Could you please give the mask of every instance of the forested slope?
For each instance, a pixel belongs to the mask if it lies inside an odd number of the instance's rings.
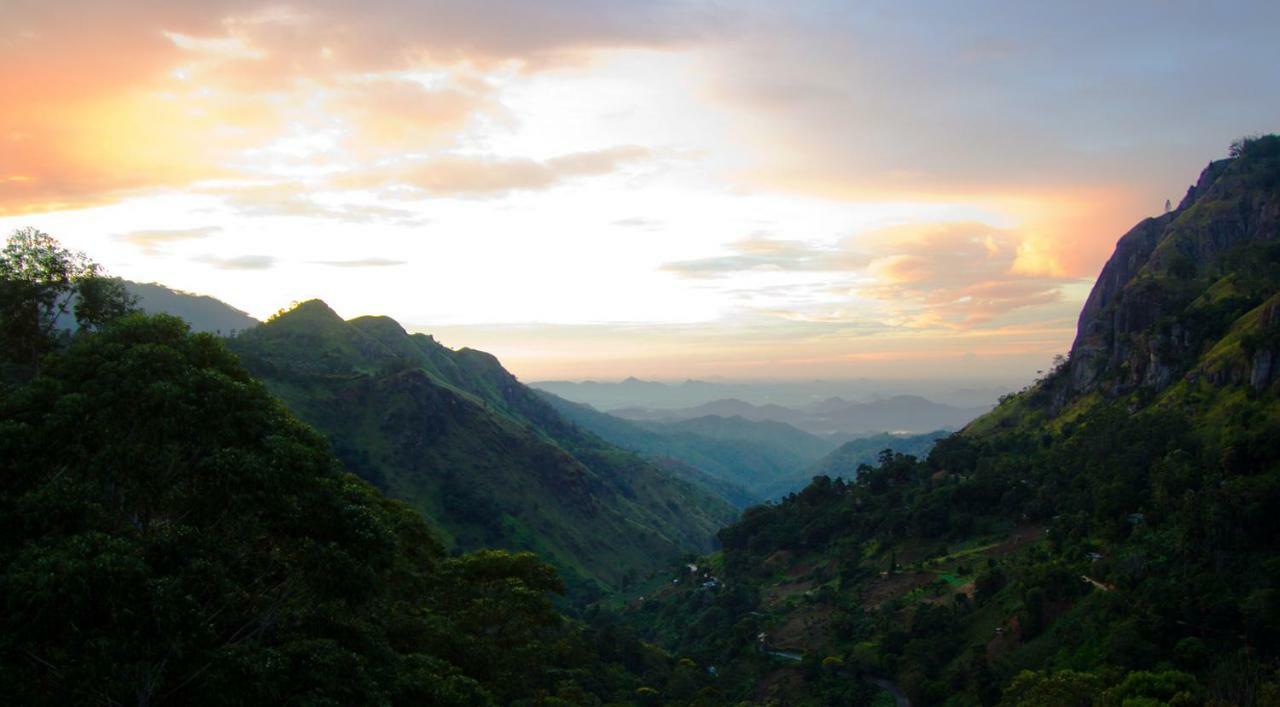
[[[1143,222],[1121,240],[1082,312],[1076,343],[1057,368],[921,458],[888,455],[850,480],[824,478],[776,505],[755,507],[719,535],[725,549],[698,564],[721,580],[715,589],[678,584],[628,613],[635,626],[687,654],[719,666],[739,698],[784,698],[788,704],[848,704],[875,699],[878,679],[896,682],[917,705],[1270,705],[1280,701],[1280,385],[1274,363],[1280,351],[1280,136],[1237,142],[1232,158],[1211,164],[1176,211]]]
[[[554,571],[533,555],[488,551],[450,557],[417,512],[344,471],[321,436],[297,420],[211,335],[191,335],[179,319],[133,315],[92,333],[82,331],[68,349],[50,355],[34,381],[0,388],[0,648],[0,675],[8,705],[175,704],[185,705],[304,704],[420,705],[579,704],[626,701],[678,679],[696,688],[700,679],[662,653],[616,632],[599,633],[555,614],[548,598],[562,587]]]
[[[445,536],[448,543],[459,548],[502,547],[537,551],[564,572],[574,592],[622,585],[683,553],[709,550],[715,530],[735,515],[728,504],[631,453],[618,449],[568,422],[485,353],[468,349],[453,351],[422,334],[410,335],[386,317],[363,317],[346,323],[322,302],[310,301],[228,342],[249,369],[303,419],[327,434],[347,468],[422,512]]]
[[[742,500],[752,503],[764,500],[777,488],[786,492],[803,486],[809,478],[802,475],[805,469],[837,446],[834,441],[818,437],[782,423],[713,415],[674,421],[634,421],[601,412],[591,406],[566,400],[546,391],[536,391],[566,418],[612,443],[656,459],[673,459],[695,468],[714,481],[707,487],[735,504]]]

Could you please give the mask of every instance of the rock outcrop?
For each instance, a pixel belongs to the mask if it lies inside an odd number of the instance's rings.
[[[1160,391],[1189,373],[1238,318],[1258,307],[1277,291],[1280,256],[1280,136],[1270,136],[1249,141],[1239,157],[1211,162],[1174,212],[1142,221],[1120,239],[1083,308],[1069,359],[1065,388],[1056,399],[1099,391],[1112,396],[1144,387]],[[1251,352],[1253,360],[1246,382],[1258,389],[1270,384],[1280,367],[1275,351],[1264,347]],[[1272,315],[1257,317],[1259,327]]]

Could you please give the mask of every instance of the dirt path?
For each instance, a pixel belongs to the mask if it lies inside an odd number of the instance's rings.
[[[795,662],[799,662],[803,660],[803,656],[799,653],[790,651],[772,650],[766,650],[766,654]]]
[[[1086,575],[1081,575],[1081,579],[1098,589],[1105,592],[1109,592],[1114,591],[1115,587],[1105,584]]]

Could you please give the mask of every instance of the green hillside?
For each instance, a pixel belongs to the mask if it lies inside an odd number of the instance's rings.
[[[729,486],[731,498],[744,498],[742,493],[731,493],[734,488],[745,491],[745,498],[753,502],[802,487],[810,479],[802,473],[806,468],[836,447],[836,441],[809,434],[784,423],[710,415],[675,421],[632,421],[598,411],[587,405],[569,401],[544,391],[537,392],[568,419],[614,444],[654,458],[678,460]]]
[[[136,298],[138,309],[153,314],[167,314],[181,318],[189,324],[193,331],[230,335],[256,327],[260,322],[244,312],[210,296],[194,294],[172,289],[156,283],[126,282],[124,284],[127,291]]]
[[[885,451],[921,457],[927,456],[935,441],[950,434],[942,430],[920,435],[897,435],[886,433],[849,440],[807,467],[781,478],[773,484],[763,489],[765,498],[779,498],[787,494],[804,488],[814,477],[823,476],[853,480],[863,465],[875,465]]]
[[[755,421],[736,416],[709,415],[684,420],[641,422],[642,426],[662,435],[676,444],[696,445],[726,473],[740,475],[742,483],[752,490],[758,490],[807,467],[835,448],[838,443],[835,439],[816,436],[785,423],[767,420]]]
[[[419,514],[343,470],[322,436],[297,420],[211,335],[192,335],[178,318],[133,315],[119,320],[97,333],[80,333],[68,348],[47,358],[42,372],[28,384],[0,388],[0,593],[6,604],[0,620],[0,675],[7,705],[144,704],[474,705],[619,703],[654,685],[700,689],[709,679],[622,632],[591,629],[556,614],[548,598],[563,588],[554,571],[533,555],[488,551],[450,557]]]
[[[779,504],[755,507],[719,534],[724,550],[697,563],[699,581],[675,584],[627,614],[642,633],[720,669],[729,695],[748,700],[782,699],[788,704],[862,704],[891,699],[885,687],[902,691],[915,705],[1280,705],[1280,397],[1280,136],[1237,142],[1232,158],[1212,163],[1176,210],[1141,223],[1120,240],[1082,312],[1076,342],[1059,367],[959,433],[939,441],[926,458],[888,454],[849,483],[824,477]]]
[[[563,572],[575,594],[624,585],[682,553],[708,550],[715,530],[734,516],[729,505],[632,453],[625,452],[567,422],[537,395],[504,370],[493,356],[469,349],[451,351],[424,334],[408,335],[396,322],[384,317],[364,317],[345,322],[323,303],[311,300],[228,342],[250,370],[303,419],[329,436],[340,459],[354,472],[423,513],[454,548],[500,547],[536,551]]]

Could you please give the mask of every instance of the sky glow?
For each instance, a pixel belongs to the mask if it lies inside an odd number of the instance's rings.
[[[0,31],[0,231],[33,225],[84,251],[119,276],[213,295],[262,318],[296,300],[321,297],[343,315],[387,314],[450,345],[489,349],[520,377],[796,377],[1029,375],[1068,347],[1079,307],[1115,241],[1133,224],[1179,198],[1201,168],[1238,135],[1277,130],[1280,9],[1262,1],[1222,10],[1189,3],[1073,3],[1052,9],[996,2],[962,13],[951,3],[371,2],[43,2],[0,0],[6,20]]]

